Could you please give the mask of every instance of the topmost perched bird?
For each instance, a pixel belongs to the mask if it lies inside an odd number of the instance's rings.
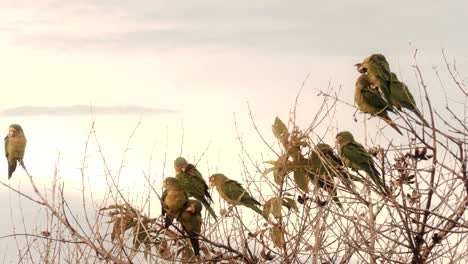
[[[17,166],[17,162],[20,162],[23,166],[23,159],[26,145],[27,141],[21,126],[17,124],[13,124],[9,126],[9,131],[8,135],[4,138],[5,150],[5,154],[8,161],[8,179],[10,179]]]
[[[174,162],[174,168],[176,173],[176,177],[179,181],[182,186],[189,196],[192,196],[203,204],[209,213],[216,219],[218,219],[214,211],[210,205],[210,203],[212,200],[211,196],[208,191],[208,186],[202,175],[196,168],[193,164],[189,164],[184,157],[178,157]]]
[[[399,111],[403,107],[415,113],[426,126],[430,126],[424,118],[422,114],[416,106],[416,103],[413,96],[406,85],[402,82],[399,81],[395,73],[391,72],[390,67],[384,55],[378,54],[373,54],[356,65],[360,73],[366,73],[371,84],[379,88],[383,95],[389,106],[388,110],[393,111],[395,106]]]
[[[355,86],[355,94],[354,99],[355,103],[360,111],[371,114],[372,116],[376,115],[382,119],[392,127],[400,134],[402,133],[390,117],[388,116],[387,111],[392,111],[390,107],[390,103],[385,101],[382,97],[380,92],[374,87],[370,83],[368,75],[362,74],[357,80]],[[393,94],[392,92],[391,98]]]
[[[379,88],[383,94],[386,101],[390,104],[390,96],[391,90],[390,86],[392,77],[389,65],[384,55],[380,54],[373,54],[365,59],[360,64],[356,64],[360,73],[367,73],[369,80],[371,84]]]

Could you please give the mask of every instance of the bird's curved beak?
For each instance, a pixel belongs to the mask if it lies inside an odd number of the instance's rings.
[[[9,136],[14,137],[15,137],[16,133],[16,129],[11,127],[9,129]]]
[[[166,180],[163,180],[162,184],[163,188],[166,188],[167,187]]]
[[[183,172],[185,172],[187,167],[188,166],[184,165],[182,166],[181,166],[180,170]]]
[[[367,68],[366,68],[361,64],[363,63],[356,63],[358,64],[353,65],[357,67],[357,71],[362,74],[366,73],[367,72]]]
[[[191,204],[190,205],[187,209],[186,211],[188,211],[192,213],[195,213],[195,207],[193,203]]]

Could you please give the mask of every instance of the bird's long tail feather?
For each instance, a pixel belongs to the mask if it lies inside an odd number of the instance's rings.
[[[262,210],[255,205],[251,204],[253,205],[247,205],[247,206],[262,216],[266,219],[265,215],[264,215]]]
[[[205,196],[207,199],[209,203],[213,203],[213,200],[209,192],[208,191],[207,189],[205,192]]]
[[[10,179],[11,178],[13,173],[16,169],[17,165],[17,161],[15,159],[14,161],[10,163],[9,161],[8,164],[8,179]]]
[[[342,209],[343,209],[343,205],[342,204],[337,196],[335,196],[334,195],[333,200],[337,206],[341,208]]]
[[[168,214],[170,213],[166,213],[164,226],[165,228],[169,228],[172,224],[174,218],[173,217]]]
[[[381,175],[379,171],[373,166],[369,165],[368,169],[366,169],[366,171],[371,179],[378,188],[380,190],[385,194],[389,193],[389,191],[386,186],[385,183],[381,177]]]
[[[191,234],[189,235],[191,236],[190,240],[192,247],[196,256],[200,256],[200,252],[199,254],[200,248],[199,241],[196,237],[195,239],[195,235]]]
[[[428,122],[425,119],[420,111],[417,108],[413,110],[413,111],[424,124],[424,125],[428,127],[430,126]]]
[[[381,113],[377,115],[382,119],[389,125],[393,128],[401,135],[403,135],[403,133],[401,131],[396,125],[390,118],[387,114],[386,112],[381,112]]]
[[[383,180],[380,176],[380,174],[377,170],[377,169],[374,168],[370,170],[372,171],[369,175],[372,180],[376,185],[380,191],[381,191],[385,194],[388,194],[389,192],[389,191]]]
[[[217,216],[213,209],[212,208],[209,204],[208,202],[204,201],[202,201],[202,203],[209,213],[213,216],[215,220],[217,220]]]

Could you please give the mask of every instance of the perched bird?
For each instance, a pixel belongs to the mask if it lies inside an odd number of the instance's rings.
[[[333,196],[334,202],[342,209],[342,204],[337,196],[337,192],[334,178],[337,174],[341,174],[344,172],[340,171],[342,162],[338,156],[334,153],[332,148],[328,144],[322,143],[316,145],[309,158],[311,164],[307,168],[308,175],[312,183],[317,184],[320,188],[324,189]]]
[[[180,213],[179,222],[181,223],[184,230],[188,235],[190,237],[190,241],[193,249],[196,256],[199,256],[200,246],[197,237],[201,232],[202,218],[201,219],[202,204],[196,200],[190,199],[181,214]]]
[[[252,209],[259,214],[263,216],[263,213],[261,209],[257,207],[262,205],[252,197],[250,195],[237,181],[230,179],[223,174],[218,173],[211,176],[209,181],[211,186],[215,186],[220,196],[227,202],[232,205],[242,205]]]
[[[187,194],[177,179],[173,177],[168,177],[163,180],[163,186],[165,189],[163,193],[161,198],[162,204],[162,215],[165,216],[165,227],[168,228],[172,223],[174,218],[177,218],[185,207],[186,207],[188,200]]]
[[[370,82],[376,87],[378,87],[383,94],[386,101],[390,103],[390,96],[391,92],[390,88],[391,78],[391,73],[389,65],[384,55],[380,54],[373,54],[365,59],[360,63],[356,64],[360,73],[367,73]]]
[[[27,141],[23,130],[21,126],[17,124],[13,124],[9,126],[9,131],[8,135],[4,139],[5,150],[5,154],[8,161],[8,179],[10,179],[17,166],[17,162],[20,162],[21,165],[24,166],[23,159]]]
[[[415,113],[421,120],[426,126],[429,126],[428,122],[424,118],[422,114],[416,106],[416,102],[413,96],[406,85],[402,82],[399,81],[395,73],[391,73],[392,78],[390,86],[391,91],[390,96],[390,103],[394,106],[401,111],[402,108],[405,108]]]
[[[182,157],[178,157],[174,162],[174,166],[176,173],[176,177],[179,181],[181,185],[188,195],[193,197],[201,202],[212,216],[216,219],[218,219],[214,211],[210,205],[210,203],[212,200],[211,196],[208,191],[208,186],[206,182],[201,174],[194,165],[190,164]]]
[[[382,119],[388,124],[395,129],[398,133],[402,135],[402,133],[388,115],[387,112],[389,110],[393,112],[386,101],[382,97],[379,91],[374,87],[370,83],[368,75],[362,74],[357,80],[355,86],[355,92],[354,99],[355,103],[360,111],[373,115],[376,115]],[[391,96],[394,94],[392,92]]]
[[[339,145],[339,156],[346,166],[355,170],[362,170],[366,172],[379,189],[385,193],[387,192],[386,187],[384,183],[380,177],[381,176],[378,170],[376,169],[374,161],[371,156],[361,144],[355,141],[353,136],[349,131],[344,131],[337,134],[336,140]]]

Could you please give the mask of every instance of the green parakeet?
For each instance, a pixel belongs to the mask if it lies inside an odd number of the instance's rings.
[[[416,102],[413,96],[406,85],[402,82],[399,81],[395,73],[391,72],[392,80],[390,86],[391,91],[390,98],[390,103],[394,106],[399,110],[405,108],[415,113],[421,120],[426,126],[429,126],[428,122],[424,118],[422,114],[416,106]]]
[[[166,177],[163,182],[163,186],[165,190],[162,195],[161,199],[162,203],[162,215],[165,216],[165,227],[168,228],[172,223],[174,218],[177,218],[183,209],[186,205],[188,200],[187,194],[177,179],[173,177]]]
[[[179,181],[182,186],[189,196],[193,196],[193,197],[201,202],[212,216],[216,219],[218,219],[214,211],[210,205],[210,203],[212,200],[211,196],[208,191],[208,186],[206,182],[200,172],[196,169],[194,165],[190,164],[183,158],[179,156],[174,162],[174,166],[176,173],[176,177]]]
[[[9,128],[9,134],[5,137],[4,141],[5,149],[5,153],[8,163],[8,179],[10,179],[17,166],[17,162],[20,162],[21,165],[23,165],[23,159],[26,146],[27,142],[24,132],[21,126],[17,124],[12,124]]]
[[[333,196],[334,202],[342,209],[342,205],[337,195],[337,190],[336,190],[334,177],[338,174],[343,173],[340,171],[342,163],[339,157],[334,153],[332,148],[327,144],[322,143],[316,145],[309,158],[310,162],[310,166],[307,167],[308,175],[312,183],[317,184],[319,187],[324,189]]]
[[[181,223],[184,230],[188,235],[190,237],[190,241],[193,249],[196,256],[199,256],[200,246],[197,237],[201,232],[202,218],[201,219],[202,204],[196,200],[190,199],[187,204],[187,205],[182,212],[179,218],[179,222]]]
[[[379,189],[385,193],[387,192],[386,187],[384,183],[380,177],[380,172],[376,169],[374,161],[371,156],[361,144],[355,141],[353,136],[349,131],[344,131],[337,134],[336,140],[339,145],[339,156],[346,166],[355,170],[362,170],[366,172]]]
[[[388,104],[382,97],[379,91],[374,87],[370,83],[368,75],[362,74],[357,80],[355,86],[355,92],[354,99],[355,103],[360,111],[371,114],[372,115],[376,115],[383,119],[385,122],[395,129],[398,133],[402,135],[402,133],[387,114],[387,110],[392,111]]]
[[[369,80],[372,84],[380,89],[383,94],[386,101],[390,103],[390,95],[391,91],[390,89],[391,77],[391,73],[389,65],[384,55],[380,54],[373,54],[367,58],[360,64],[356,64],[360,73],[367,73]]]
[[[256,206],[261,206],[261,204],[252,197],[250,195],[237,181],[230,179],[223,174],[218,173],[211,176],[209,181],[211,186],[215,186],[220,196],[227,202],[232,205],[242,205],[252,209],[260,215],[264,216],[262,210]]]

